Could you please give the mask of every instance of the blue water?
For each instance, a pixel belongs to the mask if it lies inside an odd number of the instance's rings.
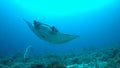
[[[54,53],[63,53],[76,52],[76,53],[83,49],[88,48],[103,48],[108,47],[115,46],[120,44],[120,6],[118,1],[117,0],[113,0],[114,2],[98,8],[92,8],[82,11],[83,9],[79,9],[79,7],[79,6],[73,10],[67,11],[68,9],[60,12],[56,11],[56,13],[52,13],[52,10],[53,10],[54,12],[55,8],[50,10],[44,10],[46,7],[43,6],[44,9],[40,11],[40,9],[32,9],[37,11],[31,11],[32,8],[37,8],[33,6],[32,6],[30,10],[24,8],[29,8],[27,7],[21,6],[15,5],[19,3],[15,3],[14,0],[8,1],[7,1],[1,0],[0,3],[0,55],[8,55],[13,54],[17,52],[24,52],[26,48],[28,45],[32,45],[32,47],[30,51],[32,54],[36,54],[43,53],[41,54]],[[79,35],[80,37],[67,43],[58,45],[49,43],[40,39],[30,30],[26,24],[22,19],[23,18],[24,18],[32,22],[34,21],[32,20],[38,20],[42,22],[50,25],[54,25],[59,31],[63,33],[75,35]],[[74,11],[74,10],[78,8],[79,10]],[[67,6],[69,9],[71,6],[70,7]],[[68,14],[65,13],[69,12],[68,13]]]

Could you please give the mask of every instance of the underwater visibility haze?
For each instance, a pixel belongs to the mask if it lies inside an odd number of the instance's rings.
[[[90,54],[93,55],[92,53],[96,53],[97,52],[93,50],[106,49],[102,51],[105,55],[109,50],[109,54],[112,51],[116,57],[117,56],[120,55],[119,51],[120,51],[119,49],[114,51],[115,48],[119,48],[120,46],[120,4],[119,0],[0,0],[0,56],[8,56],[13,55],[17,53],[21,53],[24,54],[24,57],[29,56],[43,54],[47,55],[48,54],[71,54],[76,53],[78,54],[82,52],[82,53],[86,53],[82,51],[87,51],[89,52],[94,51]],[[86,59],[84,58],[81,59],[81,62],[77,60],[78,59],[80,59],[78,57],[82,57],[87,56],[82,54],[77,56],[76,60],[72,63],[67,62],[69,58],[65,59],[66,64],[65,65],[64,63],[65,68],[69,68],[76,66],[79,68],[83,68],[82,65],[82,59]],[[42,27],[38,26],[36,30],[34,26],[30,27],[26,22],[29,22],[30,25],[35,23],[35,21],[37,21],[44,24]],[[108,60],[103,60],[106,62],[101,62],[101,60],[99,60],[100,63],[105,65],[106,63],[106,67],[111,65],[108,65],[107,66]],[[51,67],[48,66],[44,68],[64,68],[64,67]],[[56,32],[54,33],[48,33],[53,30],[53,32],[55,28]],[[2,66],[1,60],[0,62],[0,66]],[[100,68],[102,68],[100,64],[98,63]],[[115,61],[115,63],[119,62],[120,61]],[[88,68],[95,68],[93,67],[92,66]],[[113,51],[109,49],[109,48],[113,49]],[[97,55],[100,53],[101,55],[101,50]],[[76,58],[74,55],[73,59]],[[112,56],[113,60],[115,57]],[[36,67],[32,66],[34,67],[32,68],[38,68]],[[76,64],[80,64],[81,65],[76,65]],[[113,67],[110,68],[114,68],[114,64]],[[115,67],[119,67],[119,65]],[[5,65],[8,66],[9,68],[9,65]],[[62,44],[57,44],[60,43]],[[28,47],[31,46],[30,48]],[[61,65],[60,63],[59,66]],[[26,68],[28,67],[23,67]]]

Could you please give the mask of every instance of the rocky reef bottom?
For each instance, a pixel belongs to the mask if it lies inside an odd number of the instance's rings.
[[[107,48],[103,49],[94,49],[84,50],[79,53],[75,54],[74,53],[64,54],[49,54],[36,56],[27,58],[23,58],[23,54],[21,53],[17,53],[12,56],[6,57],[0,57],[0,68],[120,68],[120,48]]]

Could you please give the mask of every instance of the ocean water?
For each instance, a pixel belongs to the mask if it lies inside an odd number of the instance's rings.
[[[62,54],[79,53],[84,50],[95,49],[102,49],[109,48],[120,47],[120,4],[118,0],[93,0],[77,1],[79,0],[71,1],[67,1],[62,0],[60,1],[50,0],[52,1],[46,0],[42,1],[34,0],[36,1],[30,0],[31,1],[25,0],[1,0],[0,3],[0,56],[9,56],[18,53],[24,53],[27,47],[27,46],[32,45],[32,46],[29,51],[29,55],[49,54]],[[50,25],[54,25],[60,32],[73,35],[76,35],[81,36],[69,42],[62,44],[53,44],[40,39],[31,31],[27,25],[23,20],[23,18],[24,18],[32,23],[34,21],[32,20],[37,20],[43,23]],[[81,68],[83,67],[78,67]]]

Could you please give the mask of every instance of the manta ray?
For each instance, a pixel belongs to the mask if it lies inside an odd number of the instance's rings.
[[[57,27],[52,26],[39,22],[35,20],[34,19],[33,23],[30,22],[24,19],[23,19],[25,23],[26,21],[26,23],[34,34],[38,36],[39,38],[49,42],[52,43],[56,44],[60,44],[68,42],[78,37],[80,36],[75,35],[65,34],[58,31],[59,30],[55,28]]]

